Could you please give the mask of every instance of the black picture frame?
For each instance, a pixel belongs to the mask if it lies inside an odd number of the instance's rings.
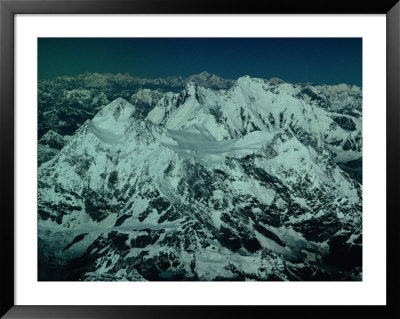
[[[399,232],[397,181],[400,177],[398,167],[399,160],[400,112],[400,3],[396,0],[304,0],[258,1],[248,0],[244,2],[237,1],[205,0],[201,1],[167,0],[54,0],[50,1],[36,0],[0,0],[0,153],[0,179],[2,183],[0,221],[3,226],[0,235],[1,248],[0,257],[1,274],[0,279],[0,314],[6,318],[167,318],[243,317],[259,315],[272,317],[281,316],[311,317],[358,318],[369,316],[376,318],[400,318],[399,297],[399,260],[398,256]],[[245,14],[304,14],[385,14],[387,23],[386,35],[387,65],[387,114],[386,125],[387,165],[386,169],[387,189],[386,215],[387,219],[387,306],[238,306],[234,307],[222,306],[16,306],[14,302],[14,184],[14,20],[15,14],[40,14],[62,14],[143,14],[147,13],[158,14]]]

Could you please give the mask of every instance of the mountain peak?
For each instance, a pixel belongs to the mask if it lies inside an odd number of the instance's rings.
[[[192,96],[196,94],[197,88],[198,86],[196,82],[192,81],[190,82],[188,82],[185,88],[185,90],[189,96]]]
[[[242,76],[237,79],[236,82],[238,85],[245,84],[247,84],[251,82],[252,80],[252,78],[248,75],[244,75],[246,76]]]
[[[211,74],[206,71],[200,72],[202,73],[192,75],[187,78],[187,82],[193,82],[191,81],[199,82],[201,83],[206,82],[210,79],[211,75]]]
[[[50,130],[39,139],[38,144],[44,145],[48,145],[50,147],[54,149],[58,149],[59,150],[64,146],[65,142],[65,141],[64,137],[57,133],[52,130]]]
[[[274,77],[270,79],[269,78],[269,82],[272,84],[281,84],[286,83],[285,81],[279,78],[275,77]]]
[[[249,87],[250,88],[253,84],[258,83],[257,79],[255,78],[250,77],[249,75],[244,75],[246,76],[239,77],[236,81],[237,86],[247,91]]]
[[[95,130],[112,135],[121,135],[128,127],[132,125],[132,120],[136,119],[140,115],[140,111],[134,106],[122,98],[118,98],[102,108],[92,120],[90,124],[92,125]]]
[[[124,99],[120,97],[119,97],[107,105],[106,105],[100,110],[96,116],[103,116],[107,114],[112,113],[115,117],[120,116],[116,114],[121,112],[121,110],[130,109],[134,110],[136,109],[134,106]]]
[[[206,77],[210,77],[211,75],[209,72],[205,71],[204,71],[200,73],[199,76]]]

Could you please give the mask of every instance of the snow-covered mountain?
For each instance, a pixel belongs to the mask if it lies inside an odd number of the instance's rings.
[[[306,99],[298,97],[304,89],[285,83],[279,83],[246,77],[242,77],[227,91],[215,91],[200,87],[194,83],[189,84],[180,94],[166,94],[148,115],[149,120],[156,124],[160,124],[171,130],[180,130],[185,129],[203,133],[217,140],[224,140],[242,137],[253,131],[267,131],[285,128],[290,129],[302,143],[318,148],[325,146],[333,152],[333,156],[338,162],[358,159],[361,155],[362,146],[361,133],[361,118],[329,111],[321,107],[316,107]],[[338,105],[336,109],[341,109]]]
[[[172,77],[153,79],[146,79],[134,77],[128,74],[108,74],[88,73],[72,77],[64,76],[51,80],[40,80],[38,86],[39,139],[50,129],[61,135],[71,135],[88,119],[94,117],[100,108],[117,98],[121,97],[141,108],[145,115],[155,106],[161,94],[168,92],[180,93],[189,83],[193,82],[202,87],[217,90],[231,88],[236,81],[225,79],[207,72],[203,72],[186,78]],[[295,84],[291,90],[297,94],[297,98],[305,100],[309,104],[321,107],[333,112],[357,117],[361,117],[361,105],[362,93],[360,88],[344,84],[336,85],[321,85],[315,86],[307,84]],[[286,89],[290,87],[282,79],[274,78],[268,81],[273,92],[273,86],[279,86],[283,85]],[[337,119],[345,125],[347,120]]]
[[[61,76],[51,80],[39,80],[38,88],[39,138],[50,129],[61,135],[69,135],[74,133],[87,119],[91,119],[99,110],[103,106],[120,97],[130,101],[142,109],[145,114],[153,108],[158,101],[160,94],[170,91],[179,92],[191,81],[208,88],[219,89],[225,89],[230,87],[234,81],[206,72],[184,78],[171,76],[166,78],[149,79],[134,77],[129,74],[110,74],[88,73],[72,77],[66,76]]]
[[[101,108],[93,118],[86,120],[70,139],[65,140],[52,133],[41,142],[48,145],[58,140],[61,149],[49,160],[40,165],[38,172],[39,251],[39,279],[54,280],[361,280],[362,206],[362,185],[338,165],[345,161],[361,158],[361,106],[350,99],[334,97],[336,91],[324,87],[317,90],[330,99],[331,107],[304,98],[304,86],[285,83],[276,79],[268,81],[242,76],[227,90],[212,90],[191,82],[179,93],[165,93],[145,118],[141,108],[119,98]],[[341,106],[332,103],[341,100]]]

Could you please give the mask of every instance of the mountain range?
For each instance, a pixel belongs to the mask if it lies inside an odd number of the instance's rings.
[[[245,76],[233,81],[205,73],[185,79],[138,80],[127,75],[84,75],[71,80],[64,78],[39,84],[39,129],[38,154],[38,198],[39,280],[85,280],[89,281],[146,280],[362,280],[362,91],[359,87],[342,84],[333,86],[287,83],[277,78],[266,80]],[[58,90],[63,87],[57,94],[65,99],[60,102],[52,92]],[[117,78],[120,84],[109,84]]]

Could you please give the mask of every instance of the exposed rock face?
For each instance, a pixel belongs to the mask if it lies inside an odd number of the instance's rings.
[[[141,89],[131,96],[130,101],[133,105],[140,109],[143,115],[146,116],[154,107],[162,97],[164,94],[161,92],[157,90],[143,89]]]
[[[39,245],[40,279],[77,280],[361,280],[362,214],[362,187],[359,180],[341,168],[344,160],[356,160],[362,155],[361,108],[350,111],[350,104],[332,106],[333,97],[325,100],[332,107],[304,99],[304,87],[289,84],[277,79],[269,81],[244,77],[239,79],[227,90],[213,90],[191,81],[180,93],[165,92],[145,118],[142,106],[134,105],[120,98],[101,108],[94,117],[84,122],[66,144],[52,132],[42,140],[60,141],[61,149],[52,159],[43,163],[38,172]],[[200,74],[203,81],[210,78],[210,74]]]

